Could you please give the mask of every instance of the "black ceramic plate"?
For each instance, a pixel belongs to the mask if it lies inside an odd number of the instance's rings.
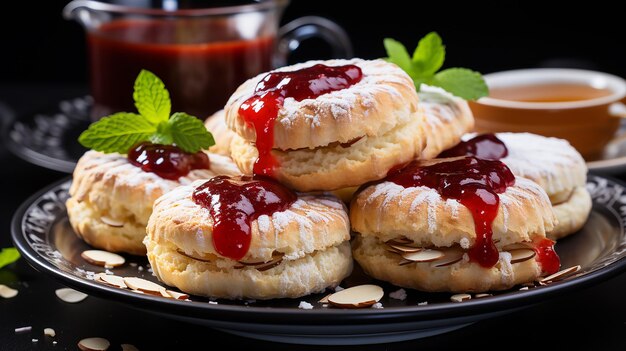
[[[89,114],[91,110],[92,100],[89,96],[61,101],[57,106],[46,109],[39,113],[21,116],[7,124],[3,129],[2,137],[8,148],[17,156],[31,163],[47,168],[68,173],[73,172],[76,162],[86,150],[77,141],[78,137],[91,123]]]
[[[163,316],[209,326],[240,335],[275,341],[314,344],[359,344],[398,341],[434,335],[459,328],[474,322],[520,309],[573,289],[579,289],[615,275],[626,268],[626,238],[624,232],[626,216],[626,188],[615,180],[590,175],[587,186],[593,196],[593,211],[584,228],[577,234],[559,242],[556,246],[564,267],[582,265],[582,270],[576,275],[559,282],[522,291],[517,288],[488,297],[459,303],[449,302],[450,294],[438,294],[409,291],[406,299],[402,301],[389,298],[389,293],[399,288],[376,281],[387,292],[382,302],[384,309],[371,308],[355,310],[324,308],[318,301],[324,294],[311,295],[300,299],[283,299],[267,301],[236,301],[218,300],[211,303],[206,299],[192,296],[190,301],[181,301],[139,294],[129,291],[103,285],[87,278],[88,271],[102,272],[103,268],[88,264],[79,255],[88,246],[76,237],[69,225],[64,203],[68,196],[69,179],[47,187],[27,200],[15,214],[12,225],[13,240],[22,254],[32,266],[74,288],[89,294],[113,300]],[[127,257],[127,263],[113,271],[120,276],[136,276],[157,281],[151,274],[146,258],[141,257]],[[346,287],[373,281],[357,269],[341,286]],[[307,301],[315,307],[310,310],[298,309],[300,301]],[[418,304],[425,301],[428,305]]]

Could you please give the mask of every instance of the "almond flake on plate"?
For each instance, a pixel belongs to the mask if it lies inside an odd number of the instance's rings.
[[[299,305],[298,306],[299,309],[303,309],[308,310],[313,309],[313,305],[305,301],[300,301]]]
[[[56,296],[63,301],[69,303],[77,303],[83,301],[86,297],[87,299],[88,295],[70,288],[60,288],[62,289],[57,289],[55,292]]]
[[[384,293],[383,289],[375,285],[367,284],[365,285],[361,285],[345,289],[335,293],[328,297],[328,302],[337,307],[348,308],[358,308],[369,307],[378,302],[383,297]]]
[[[471,295],[463,293],[461,294],[456,294],[451,296],[450,299],[453,302],[461,302],[466,301],[471,299]]]
[[[17,334],[22,333],[26,333],[31,331],[32,330],[32,326],[27,326],[23,327],[15,328],[15,333]]]
[[[81,253],[81,257],[90,263],[96,265],[104,267],[115,267],[123,265],[125,262],[125,258],[117,254],[106,251],[100,250],[86,250]]]
[[[486,293],[478,293],[473,296],[478,299],[482,298],[494,296],[492,294]]]
[[[131,344],[121,344],[122,351],[139,351],[138,348]]]
[[[110,343],[107,339],[96,337],[88,338],[80,340],[78,344],[79,349],[83,351],[106,351],[110,347]]]
[[[44,335],[51,337],[55,337],[56,335],[56,333],[54,329],[50,328],[45,328],[44,331]]]
[[[169,297],[173,298],[177,300],[185,300],[189,299],[189,295],[184,293],[174,291],[170,290],[166,290],[166,292],[169,296]]]
[[[130,289],[135,290],[154,295],[162,295],[161,292],[166,290],[165,287],[144,279],[135,277],[123,277],[124,282]]]
[[[5,285],[0,284],[0,297],[7,299],[12,298],[18,295],[18,291],[19,290],[13,289]]]
[[[581,266],[577,264],[577,266],[570,267],[562,270],[558,272],[543,278],[538,282],[542,283],[546,283],[555,282],[563,279],[581,270]]]
[[[124,278],[119,276],[105,274],[101,274],[98,276],[98,280],[108,285],[124,289],[128,287],[127,286],[124,281]]]

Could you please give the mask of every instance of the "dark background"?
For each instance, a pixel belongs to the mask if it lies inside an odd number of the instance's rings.
[[[531,1],[466,1],[460,4],[454,2],[434,1],[385,0],[381,1],[293,0],[283,16],[283,23],[304,15],[317,15],[327,17],[342,25],[348,32],[354,44],[356,56],[367,58],[384,56],[382,41],[383,37],[393,37],[403,42],[412,50],[421,36],[434,30],[440,33],[447,47],[446,67],[463,66],[487,73],[506,69],[545,66],[573,66],[597,69],[626,77],[626,49],[624,21],[617,9],[608,2],[595,1],[576,6],[573,2]],[[69,84],[87,84],[87,72],[83,29],[76,23],[61,18],[61,10],[67,1],[22,1],[3,2],[0,24],[0,83],[57,82]],[[309,50],[298,54],[295,59],[313,58],[327,54],[321,45],[310,44]]]

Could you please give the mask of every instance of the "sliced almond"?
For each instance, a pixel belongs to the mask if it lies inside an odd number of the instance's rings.
[[[406,245],[392,244],[388,244],[389,247],[396,250],[401,252],[402,253],[411,253],[418,252],[423,250],[423,248],[419,247],[412,246]]]
[[[67,303],[78,303],[82,301],[86,298],[88,297],[88,295],[70,288],[63,288],[55,290],[55,293],[58,298]]]
[[[282,262],[282,258],[281,258],[277,260],[273,260],[267,263],[262,264],[255,267],[258,271],[264,271],[268,270],[277,266]]]
[[[456,294],[451,296],[450,299],[451,301],[456,302],[461,302],[466,301],[471,299],[471,295],[464,293],[460,293],[462,294]]]
[[[211,260],[207,258],[201,258],[191,255],[188,254],[181,250],[177,250],[178,253],[189,258],[199,261],[206,262],[211,262]]]
[[[365,285],[360,285],[342,290],[333,294],[328,297],[328,302],[336,307],[347,308],[360,308],[369,307],[375,304],[383,297],[384,293],[383,289],[381,287],[374,285],[369,284]]]
[[[55,337],[56,335],[56,333],[54,329],[50,328],[45,328],[44,331],[44,335],[48,336],[49,337]]]
[[[515,243],[504,246],[501,251],[509,251],[523,249],[533,249],[533,247],[530,243],[522,242],[517,242],[519,243]]]
[[[577,266],[570,267],[548,276],[544,278],[539,281],[540,283],[544,284],[561,280],[581,270],[581,266],[577,264]]]
[[[413,243],[413,241],[405,237],[399,237],[388,241],[386,243],[390,245],[392,244],[403,245],[408,245]]]
[[[477,293],[479,294],[475,294],[474,296],[476,299],[490,297],[494,295],[487,293]]]
[[[169,294],[170,297],[175,299],[178,300],[185,300],[189,299],[190,296],[187,294],[170,290],[166,290],[167,294]]]
[[[124,281],[124,278],[119,276],[103,274],[98,276],[98,280],[108,285],[116,287],[125,289],[127,286]]]
[[[329,303],[329,297],[333,294],[328,294],[318,301],[320,303],[325,304]]]
[[[138,348],[131,344],[121,344],[122,351],[139,351]]]
[[[534,250],[525,248],[527,249],[517,249],[509,251],[511,255],[511,263],[513,264],[518,263],[529,260],[535,257],[536,254]]]
[[[112,227],[123,227],[125,223],[121,221],[113,219],[109,217],[103,216],[101,216],[100,220],[104,223]]]
[[[445,256],[444,255],[443,252],[437,250],[431,249],[427,249],[417,252],[409,253],[405,253],[401,256],[406,260],[414,262],[431,262],[439,259]]]
[[[0,284],[0,297],[7,299],[12,298],[18,295],[18,290],[14,289],[11,288],[5,285]]]
[[[110,343],[107,339],[96,337],[91,338],[81,339],[78,345],[79,349],[83,351],[106,351],[110,347]]]
[[[152,282],[145,279],[134,277],[123,277],[124,282],[130,289],[140,291],[144,293],[155,295],[162,295],[161,292],[167,290],[162,286]]]
[[[385,246],[385,250],[393,254],[401,255],[402,253],[402,252],[393,248],[389,246]]]
[[[106,267],[115,267],[123,265],[125,262],[125,258],[117,254],[106,251],[100,250],[86,250],[81,253],[81,257],[90,263],[96,265]]]
[[[457,248],[450,248],[442,251],[443,257],[434,261],[432,264],[435,267],[442,267],[451,265],[462,260],[464,253],[463,249]]]

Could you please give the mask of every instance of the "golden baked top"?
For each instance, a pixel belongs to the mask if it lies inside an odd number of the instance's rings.
[[[458,243],[465,249],[473,245],[476,235],[472,213],[455,199],[445,199],[434,189],[422,186],[406,188],[391,182],[383,182],[365,188],[353,198],[350,208],[350,217],[353,230],[364,236],[375,236],[383,242],[403,236],[422,246],[448,247]],[[498,247],[513,243],[531,240],[535,237],[544,237],[546,232],[552,229],[556,220],[549,200],[544,190],[535,183],[524,178],[516,177],[514,186],[508,187],[504,193],[499,194],[500,204],[497,215],[492,224],[494,242],[499,240]]]
[[[311,61],[281,68],[276,71],[293,71],[321,63],[329,66],[356,65],[362,70],[363,78],[359,82],[348,88],[321,95],[313,99],[296,100],[292,98],[286,98],[274,124],[274,148],[285,150],[291,149],[314,148],[337,142],[346,143],[364,136],[375,136],[383,134],[400,124],[405,124],[417,112],[418,98],[413,81],[404,71],[394,64],[381,60],[372,60],[353,59],[345,60]],[[257,84],[266,76],[265,72],[243,83],[230,98],[225,107],[227,125],[246,140],[253,142],[257,139],[255,130],[247,124],[239,113],[239,106],[253,95]]]
[[[247,254],[240,260],[244,262],[269,262],[274,254],[284,254],[284,259],[294,260],[316,251],[339,245],[350,238],[350,230],[348,217],[344,204],[338,199],[329,195],[308,195],[300,194],[295,202],[285,211],[276,212],[271,215],[261,215],[251,223],[251,241]],[[190,257],[207,260],[221,258],[213,246],[213,219],[208,209],[194,202],[192,196],[194,189],[205,182],[197,181],[190,185],[179,187],[157,199],[147,227],[147,233],[150,240],[162,245],[171,245]]]

